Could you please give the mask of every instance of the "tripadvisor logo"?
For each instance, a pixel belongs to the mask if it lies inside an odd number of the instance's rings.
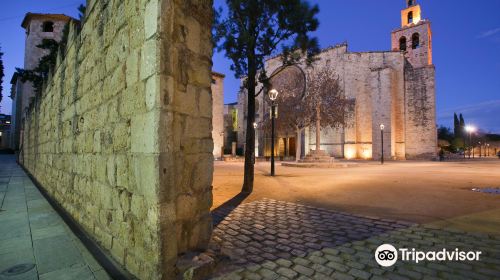
[[[397,249],[393,246],[389,244],[383,244],[378,247],[375,252],[375,260],[380,266],[389,267],[395,264],[398,260],[418,263],[422,261],[478,261],[482,252],[480,251],[461,251],[457,248],[454,250],[443,249],[438,251],[418,251],[414,248],[410,249],[402,248]]]

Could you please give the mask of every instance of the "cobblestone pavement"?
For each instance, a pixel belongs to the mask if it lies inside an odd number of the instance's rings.
[[[464,232],[377,218],[364,217],[275,200],[266,199],[236,206],[231,205],[214,210],[214,222],[215,226],[210,246],[227,257],[218,264],[215,276],[219,279],[500,279],[500,236],[468,233]],[[375,248],[386,243],[391,244],[398,248],[413,248],[424,251],[447,249],[451,250],[482,251],[479,262],[399,262],[389,268],[384,268],[378,265],[374,258]]]
[[[53,280],[62,279],[109,279],[107,274],[42,195],[23,171],[15,162],[14,157],[9,155],[0,155],[0,280],[27,279]]]

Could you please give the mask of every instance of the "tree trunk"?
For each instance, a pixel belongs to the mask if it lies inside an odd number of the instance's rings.
[[[296,160],[297,162],[301,160],[301,144],[302,140],[301,133],[301,129],[297,127],[296,130]]]
[[[255,137],[255,130],[253,124],[255,121],[255,98],[256,76],[256,64],[253,57],[249,55],[248,62],[248,69],[247,92],[248,96],[247,111],[246,138],[245,160],[244,169],[244,180],[242,190],[242,192],[246,193],[250,193],[253,191],[254,173],[254,169]]]
[[[320,151],[320,108],[318,105],[317,109],[317,113],[316,128],[316,151]]]

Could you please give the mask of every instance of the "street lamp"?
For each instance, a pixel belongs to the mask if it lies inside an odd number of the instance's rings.
[[[479,148],[479,158],[483,157],[482,156],[482,143],[480,142],[478,142]],[[472,154],[474,155],[474,153]],[[472,157],[474,158],[474,156]]]
[[[256,145],[255,143],[254,156],[254,165],[256,161],[256,157],[258,157],[258,142],[257,129],[258,125],[255,121],[253,124],[255,139],[255,141]]]
[[[472,145],[472,132],[473,134],[476,130],[476,128],[470,125],[467,125],[465,128],[466,132],[470,133],[469,134],[469,149]],[[470,149],[469,152],[469,157],[470,159],[471,155]],[[465,156],[465,153],[464,154]]]
[[[277,98],[279,93],[276,89],[271,89],[268,94],[271,101],[271,118],[272,122],[271,143],[271,176],[275,176],[275,161],[274,157],[275,157],[274,153],[275,145],[275,121],[276,113],[275,115],[276,107],[276,102],[275,102]]]
[[[383,133],[385,128],[384,124],[382,124],[380,125],[381,137],[381,164],[384,164],[384,140]]]
[[[489,149],[490,145],[489,142],[488,144],[486,144],[487,149],[486,152],[486,157],[489,157],[490,155],[490,147]]]

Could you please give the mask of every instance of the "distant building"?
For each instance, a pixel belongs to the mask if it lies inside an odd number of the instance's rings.
[[[212,72],[212,82],[211,86],[212,94],[212,136],[214,144],[214,148],[213,153],[215,158],[221,158],[222,149],[224,144],[223,137],[224,139],[224,81],[225,75],[216,72]]]
[[[302,78],[303,82],[297,88],[306,88],[306,77],[315,75],[316,69],[329,68],[338,78],[341,89],[345,97],[355,102],[353,115],[347,119],[347,125],[339,128],[322,129],[320,147],[331,156],[339,158],[356,159],[381,159],[382,138],[380,128],[382,123],[386,128],[383,132],[384,142],[384,157],[395,159],[431,159],[437,156],[437,141],[435,105],[435,68],[432,62],[432,35],[430,22],[421,17],[421,7],[414,1],[406,1],[406,6],[401,13],[402,26],[392,31],[392,49],[388,51],[358,52],[350,52],[346,43],[322,50],[312,68],[305,65],[294,66],[283,69],[280,56],[266,60],[266,72],[270,74],[279,73],[273,80],[283,85],[295,86]],[[275,154],[282,158],[295,157],[298,150],[302,156],[309,154],[316,147],[315,127],[307,127],[299,136],[296,132],[278,131],[275,146]],[[238,145],[243,148],[245,141],[246,106],[247,94],[243,90],[238,97]],[[256,123],[263,123],[270,118],[268,96],[261,94],[256,101]],[[271,144],[270,133],[259,127],[257,130],[258,156],[269,156]],[[280,108],[285,108],[287,104],[278,104],[278,123]]]
[[[224,106],[224,154],[231,154],[232,150],[232,142],[238,142],[238,132],[239,128],[238,115],[238,102],[226,104]]]
[[[52,39],[58,41],[62,40],[64,27],[68,22],[77,20],[62,14],[49,14],[27,13],[21,25],[26,31],[24,69],[31,70],[37,67],[41,58],[47,54],[47,51],[36,47],[45,39]],[[14,150],[19,150],[20,140],[22,137],[22,121],[24,117],[24,113],[30,105],[32,99],[35,95],[33,86],[31,82],[23,83],[15,72],[11,80],[12,116],[12,134],[9,140]],[[216,72],[212,72],[212,84],[211,88],[212,92],[212,134],[214,145],[213,153],[215,158],[220,158],[223,145],[224,125],[223,113],[224,107],[223,101],[224,97],[224,79],[225,75]]]
[[[12,148],[11,147],[10,141],[11,139],[10,135],[11,131],[11,117],[10,115],[0,114],[0,150],[4,150]]]
[[[41,58],[47,54],[47,51],[37,47],[45,39],[52,39],[58,41],[62,39],[64,27],[68,22],[77,20],[62,14],[49,14],[27,13],[21,25],[26,31],[24,63],[24,69],[28,70],[32,70],[37,67]],[[19,146],[22,128],[21,125],[25,110],[28,108],[34,95],[34,89],[31,82],[27,82],[23,83],[15,73],[11,80],[12,90],[11,88],[12,108],[12,115],[13,129],[11,139],[13,150],[19,150]]]

